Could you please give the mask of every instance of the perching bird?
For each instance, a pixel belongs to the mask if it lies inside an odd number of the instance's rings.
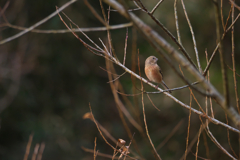
[[[151,56],[147,58],[145,62],[145,73],[148,79],[152,82],[159,83],[157,84],[161,83],[164,88],[168,90],[170,89],[168,87],[163,80],[163,76],[160,68],[157,63],[158,60],[159,59],[154,56]],[[171,93],[171,91],[168,92]]]

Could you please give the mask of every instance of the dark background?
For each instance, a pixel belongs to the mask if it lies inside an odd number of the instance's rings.
[[[46,146],[43,155],[43,160],[55,159],[62,160],[93,159],[93,155],[82,150],[82,146],[93,149],[95,136],[97,138],[97,151],[112,155],[113,151],[102,139],[94,123],[89,120],[83,120],[82,116],[89,111],[89,102],[91,104],[95,117],[101,125],[105,127],[116,139],[121,138],[130,141],[120,119],[108,81],[107,73],[99,67],[106,68],[104,58],[91,54],[71,33],[59,34],[46,34],[30,32],[22,36],[0,46],[0,106],[1,110],[0,117],[1,122],[0,135],[0,160],[12,160],[23,159],[30,134],[34,134],[29,159],[36,144],[44,142]],[[165,159],[179,159],[184,153],[186,144],[188,117],[189,112],[161,93],[160,95],[150,95],[153,102],[161,111],[157,112],[145,95],[146,115],[150,134],[155,145],[158,146],[182,119],[183,123],[174,136],[157,152]],[[185,2],[186,6],[195,34],[202,67],[206,66],[205,50],[211,55],[216,45],[214,10],[212,1],[195,1],[191,0]],[[51,0],[47,1],[35,0],[9,0],[10,3],[4,14],[11,24],[24,27],[30,27],[56,10],[55,6],[60,7],[68,1],[64,0]],[[141,71],[144,78],[143,66],[145,58],[151,55],[159,57],[159,63],[164,74],[164,80],[170,88],[178,87],[184,84],[154,50],[139,32],[136,45],[140,52]],[[68,7],[64,11],[80,28],[103,26],[94,16],[85,5],[83,1],[78,1]],[[155,12],[155,16],[176,36],[173,5],[174,0],[164,2]],[[180,3],[178,3],[178,11],[181,35],[184,46],[192,58],[196,63],[191,34]],[[206,133],[202,133],[199,146],[199,156],[206,157],[206,149],[203,138],[207,138],[211,159],[230,159],[207,137]],[[122,62],[126,29],[112,30],[113,43],[118,57]],[[222,94],[222,85],[219,56],[216,56],[210,71],[211,82]],[[135,133],[134,137],[140,149],[141,154],[147,159],[153,159],[153,155],[147,142],[143,140],[140,133],[132,126],[131,131]],[[222,145],[231,153],[227,138],[227,130],[223,127],[211,124],[210,129]],[[56,16],[36,29],[67,29],[57,15]],[[168,41],[173,44],[169,37],[144,13],[140,11],[134,12],[148,24],[155,29]],[[4,18],[0,17],[1,26],[0,31],[0,41],[21,31],[4,26]],[[201,122],[196,114],[192,114],[189,140],[191,141],[198,132]],[[232,67],[230,34],[228,33],[224,41],[225,62]],[[235,27],[236,67],[238,73],[239,69],[239,29],[240,24],[238,21]],[[126,66],[131,68],[132,41],[132,27],[128,28],[129,33]],[[132,93],[132,84],[130,75],[126,74],[120,78],[126,93]],[[179,99],[189,105],[189,89],[172,92]],[[111,12],[110,25],[127,23],[127,20],[115,12]],[[106,41],[106,31],[99,32],[87,32],[87,35],[100,45],[98,38]],[[219,106],[213,102],[215,118],[226,123],[225,114]],[[232,71],[228,69],[231,99],[231,104],[235,106],[235,100]],[[231,143],[234,150],[238,152],[237,133],[230,132]],[[149,0],[144,3],[150,11],[158,0]],[[230,6],[227,0],[224,4],[224,20],[226,20]],[[101,16],[100,3],[92,0],[90,2]],[[198,94],[196,95],[201,105],[205,107],[205,99]],[[137,96],[139,102],[137,107],[141,110],[141,96]],[[118,75],[123,73],[122,68],[116,67]],[[1,0],[0,5],[2,9],[7,1]],[[194,159],[193,153],[189,153],[188,159]],[[193,101],[192,106],[198,110],[197,104]],[[144,85],[147,90],[154,91],[154,89]],[[129,2],[130,8],[134,8],[133,3]],[[194,81],[192,77],[186,73],[184,74]],[[78,33],[81,38],[85,39],[82,34]],[[71,23],[65,18],[67,25]],[[140,82],[136,81],[140,89]],[[128,98],[133,102],[133,97]],[[195,152],[196,146],[191,151]],[[141,113],[141,120],[144,120]],[[100,157],[96,159],[106,159]]]

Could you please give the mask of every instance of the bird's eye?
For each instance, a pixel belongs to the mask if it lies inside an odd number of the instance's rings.
[[[155,57],[151,58],[154,59],[155,59]]]

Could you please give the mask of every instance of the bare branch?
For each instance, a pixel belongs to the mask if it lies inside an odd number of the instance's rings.
[[[154,14],[154,13],[156,10],[164,0],[159,0],[159,1],[155,6],[150,13],[150,14]]]
[[[61,11],[73,3],[77,1],[78,0],[72,0],[68,2],[58,9],[58,11],[56,11],[51,14],[42,20],[38,22],[32,26],[21,32],[13,36],[8,38],[1,41],[0,40],[0,45],[1,45],[8,42],[20,37],[21,36],[27,33],[37,27],[44,23],[56,15]]]
[[[223,47],[221,38],[221,34],[220,23],[221,19],[219,11],[219,6],[217,0],[214,0],[215,17],[216,21],[216,26],[217,42],[219,43],[219,47],[218,51],[219,49],[220,58],[221,68],[223,83],[223,88],[224,92],[225,102],[224,102],[227,107],[228,107],[230,102],[229,99],[229,90],[228,79],[226,70],[226,66],[224,62],[224,58]]]
[[[159,160],[161,160],[161,158],[159,154],[158,154],[156,149],[153,143],[149,134],[147,123],[146,118],[144,104],[143,93],[142,96],[142,100],[143,114],[145,127],[146,133],[148,137],[150,143],[153,149],[156,156]],[[144,90],[142,80],[141,82],[142,90]]]
[[[46,30],[34,29],[28,32],[38,33],[51,34],[59,34],[70,33],[71,31],[67,29],[57,30]],[[88,28],[80,28],[80,30],[84,32],[89,32],[102,31],[106,31],[107,29],[107,27],[90,27]],[[124,28],[131,27],[133,25],[131,22],[129,23],[114,25],[109,26],[108,29],[112,30]],[[9,23],[4,23],[6,24],[0,25],[0,27],[2,27],[6,26],[14,29],[22,30],[26,30],[27,28],[19,26],[16,26]],[[74,32],[80,32],[79,29],[79,28],[72,28],[71,30]]]
[[[184,2],[182,1],[184,0],[181,0],[182,4],[186,19],[188,23],[191,33],[194,46],[194,48],[196,56],[198,66],[200,74],[201,72],[202,74],[202,70],[199,58],[198,49],[197,51],[197,46],[194,33],[192,26],[187,13]]]
[[[174,5],[174,10],[175,20],[176,26],[177,36],[179,44],[181,44],[182,46],[181,38],[180,34],[178,21],[177,8],[177,1],[179,0],[175,0]]]

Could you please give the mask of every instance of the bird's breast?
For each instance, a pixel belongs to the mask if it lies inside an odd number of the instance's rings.
[[[162,76],[160,72],[159,73],[160,69],[158,66],[152,65],[148,65],[146,66],[145,67],[145,73],[148,79],[153,82],[158,83],[160,83],[162,80]]]

